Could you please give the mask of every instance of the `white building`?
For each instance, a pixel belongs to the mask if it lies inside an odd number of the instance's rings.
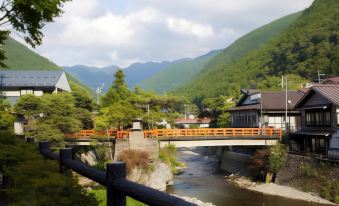
[[[70,93],[71,89],[68,81],[64,71],[20,71],[0,70],[0,93],[1,97],[9,100],[12,105],[14,104],[21,95],[29,94],[33,94],[37,96],[41,96],[45,93],[53,93],[66,91]]]
[[[33,94],[37,96],[41,96],[45,93],[70,92],[71,90],[68,80],[64,71],[22,71],[0,70],[0,98],[8,99],[13,106],[20,96],[27,94]],[[22,134],[23,130],[24,118],[18,116],[17,120],[14,124],[14,130],[16,134]]]

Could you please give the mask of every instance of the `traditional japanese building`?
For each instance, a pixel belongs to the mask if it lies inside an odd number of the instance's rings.
[[[307,153],[330,156],[339,158],[339,85],[324,85],[312,86],[302,99],[297,103],[295,108],[301,112],[301,129],[295,132],[290,134],[290,146],[291,150]]]
[[[240,90],[244,94],[235,107],[226,110],[231,113],[231,119],[232,127],[237,128],[256,128],[261,127],[282,128],[284,131],[285,129],[286,122],[288,126],[288,129],[292,131],[300,128],[300,111],[296,111],[294,108],[296,104],[302,97],[304,93],[297,91],[288,91],[286,100],[286,92],[280,91],[270,91],[248,90]],[[287,119],[285,124],[286,112],[287,113]],[[286,103],[287,105],[287,111],[286,110]]]

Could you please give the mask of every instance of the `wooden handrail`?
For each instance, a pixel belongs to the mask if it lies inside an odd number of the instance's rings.
[[[200,128],[196,129],[161,129],[147,130],[143,131],[145,138],[151,138],[174,137],[204,137],[233,136],[231,137],[240,136],[266,136],[270,137],[277,136],[281,139],[282,135],[282,129],[280,128],[277,129],[273,128]],[[72,138],[90,138],[93,136],[103,136],[103,137],[107,135],[105,131],[87,130],[82,130],[74,134],[66,134],[65,137]],[[119,139],[124,138],[129,138],[129,131],[108,130],[108,132],[111,137],[114,137]]]
[[[274,136],[278,136],[280,139],[282,136],[282,131],[279,127],[279,129],[271,128],[200,128],[198,129],[168,129],[148,130],[144,131],[144,134],[145,138],[156,137],[156,138],[167,137],[192,137],[213,136],[266,136],[270,137]]]

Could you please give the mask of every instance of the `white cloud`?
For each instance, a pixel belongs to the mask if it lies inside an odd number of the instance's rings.
[[[224,48],[242,35],[260,26],[280,17],[303,9],[309,6],[313,0],[286,0],[282,1],[262,0],[166,0],[109,0],[74,0],[65,4],[65,13],[53,23],[48,24],[43,31],[45,35],[44,44],[36,50],[60,65],[68,65],[81,64],[103,66],[115,64],[125,66],[136,61],[153,61],[172,60],[180,58],[197,56],[214,49]]]
[[[213,35],[214,34],[213,30],[210,25],[205,25],[193,22],[182,18],[168,17],[167,20],[167,24],[170,29],[176,32],[178,32],[184,34],[191,34],[200,38],[208,37]]]

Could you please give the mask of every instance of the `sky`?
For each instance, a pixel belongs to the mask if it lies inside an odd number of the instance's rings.
[[[212,50],[224,48],[243,35],[278,18],[304,9],[310,6],[313,0],[285,0],[281,1],[271,0],[74,0],[64,4],[64,13],[52,23],[48,23],[43,29],[44,37],[43,45],[37,47],[35,51],[61,66],[71,66],[80,64],[99,67],[111,65],[117,65],[121,67],[125,67],[135,62],[139,62],[173,60],[202,55]]]

